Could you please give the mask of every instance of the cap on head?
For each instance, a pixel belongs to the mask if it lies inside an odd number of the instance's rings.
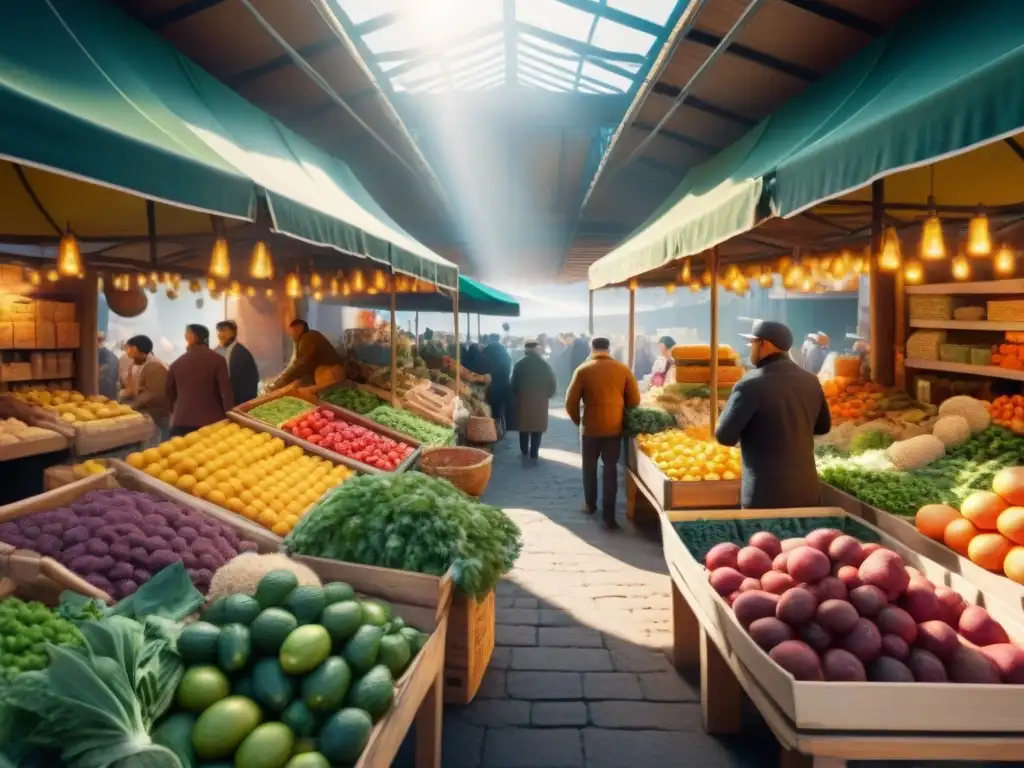
[[[793,336],[791,330],[783,323],[770,320],[756,320],[750,334],[739,334],[748,341],[759,340],[766,341],[770,343],[782,352],[786,352],[791,349],[793,342]]]
[[[830,341],[829,337],[826,333],[818,332],[816,335],[816,340],[819,345],[824,347],[828,345]]]
[[[608,338],[604,337],[594,337],[591,342],[592,349],[595,351],[608,351],[610,348],[610,342]]]
[[[525,342],[525,349],[536,349],[538,346],[538,342],[536,341],[529,341]]]

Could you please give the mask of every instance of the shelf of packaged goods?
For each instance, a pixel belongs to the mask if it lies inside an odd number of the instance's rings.
[[[1016,331],[1024,331],[1024,322],[1016,321],[989,321],[985,320],[975,321],[943,320],[918,320],[912,319],[908,322],[912,328],[929,329],[962,330],[991,331],[995,332]]]
[[[904,367],[919,370],[926,370],[950,373],[957,373],[994,378],[1024,381],[1024,370],[1016,370],[993,366],[987,366],[931,360],[907,359]]]
[[[923,285],[907,286],[905,291],[909,295],[984,295],[1007,294],[1024,294],[1024,278],[1002,280],[955,283],[940,283]]]

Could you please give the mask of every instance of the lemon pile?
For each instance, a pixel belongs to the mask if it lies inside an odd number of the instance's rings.
[[[684,429],[672,429],[654,434],[642,434],[637,436],[637,444],[665,475],[674,481],[687,482],[733,480],[738,479],[741,473],[739,448],[722,446],[712,440],[706,429],[690,428]]]
[[[24,402],[41,407],[58,415],[61,421],[73,425],[79,425],[89,422],[103,420],[123,420],[129,418],[141,418],[140,414],[127,405],[118,403],[101,395],[86,396],[74,390],[52,390],[37,389],[13,393],[14,397]]]
[[[303,516],[326,491],[342,483],[354,474],[351,469],[305,453],[299,446],[286,447],[282,439],[222,420],[183,437],[176,437],[154,448],[131,454],[125,459],[129,465],[182,490],[253,521],[281,536],[287,535]]]

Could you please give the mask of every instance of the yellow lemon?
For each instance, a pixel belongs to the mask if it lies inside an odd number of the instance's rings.
[[[246,506],[242,501],[242,500],[236,497],[232,497],[227,499],[225,506],[228,510],[239,515]]]
[[[197,483],[196,479],[193,475],[187,474],[179,475],[176,485],[177,488],[186,492],[191,490]]]
[[[159,477],[163,470],[162,464],[154,462],[148,465],[145,469],[146,474],[150,475],[154,477]]]
[[[178,482],[178,473],[172,469],[166,469],[160,473],[159,478],[163,482],[174,485]]]
[[[193,474],[196,476],[197,480],[206,480],[210,477],[211,473],[209,469],[205,466],[199,466]]]
[[[198,468],[198,463],[194,458],[186,457],[181,460],[178,464],[177,469],[179,473],[194,474]]]
[[[222,507],[226,502],[227,498],[223,492],[216,488],[207,493],[206,499],[212,503]]]
[[[257,519],[259,523],[267,527],[271,527],[278,522],[278,516],[274,511],[266,510],[260,513]]]
[[[129,454],[126,458],[126,463],[133,468],[140,469],[144,468],[145,464],[145,457],[143,453],[139,452]]]
[[[170,443],[162,443],[157,449],[162,457],[167,457],[176,451]]]
[[[145,465],[149,465],[158,462],[162,457],[160,450],[156,448],[151,448],[144,451],[142,455],[144,460]]]
[[[272,525],[271,530],[274,534],[284,537],[291,531],[292,526],[284,521],[279,521]]]

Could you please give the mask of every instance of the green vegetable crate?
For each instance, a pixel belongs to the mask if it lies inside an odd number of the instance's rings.
[[[416,765],[426,768],[440,768],[446,643],[454,586],[449,575],[439,578],[415,573],[296,555],[295,560],[313,569],[323,582],[339,581],[348,583],[362,596],[384,600],[414,628],[430,633],[430,638],[395,685],[395,694],[391,711],[376,724],[356,768],[375,768],[391,765],[411,725],[416,722]]]
[[[969,603],[983,604],[1017,642],[1024,638],[1024,622],[1019,611],[1012,611],[988,597],[960,575],[946,569],[863,520],[835,506],[796,509],[660,512],[664,554],[673,583],[707,634],[737,672],[737,676],[751,684],[774,711],[764,714],[767,720],[782,718],[798,731],[856,732],[858,737],[868,734],[936,737],[955,734],[1019,734],[1024,731],[1024,711],[1019,707],[1020,688],[1012,685],[920,684],[915,683],[798,681],[768,657],[739,623],[728,603],[710,586],[703,558],[710,547],[725,541],[744,545],[753,533],[763,529],[781,537],[800,536],[819,527],[838,528],[863,541],[876,541],[899,554],[906,565],[914,567],[934,583],[950,586]]]

